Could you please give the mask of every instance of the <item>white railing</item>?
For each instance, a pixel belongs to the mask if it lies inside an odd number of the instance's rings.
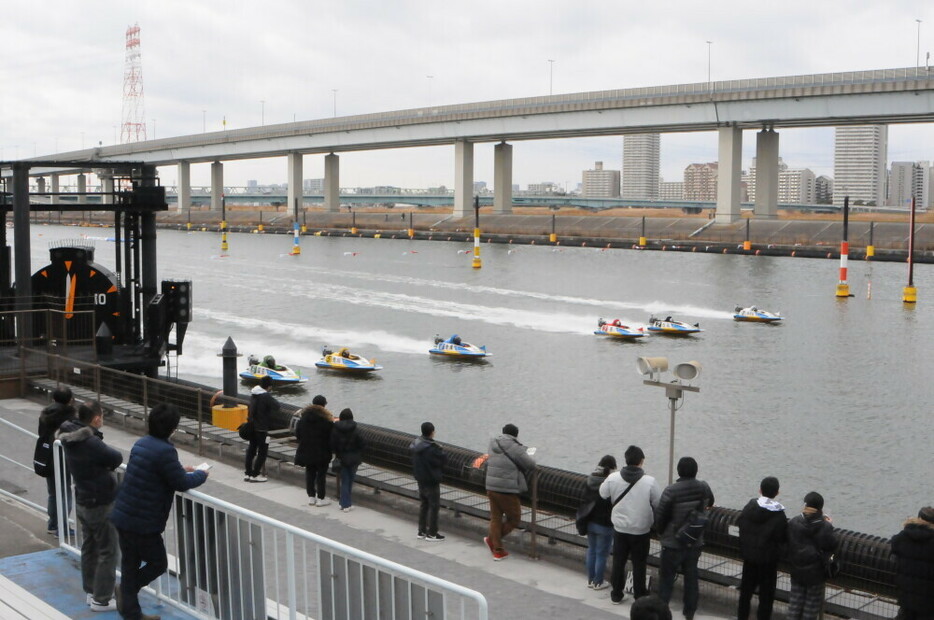
[[[246,618],[336,620],[453,618],[484,620],[488,619],[487,600],[478,592],[323,537],[197,491],[177,493],[164,535],[170,570],[151,585],[156,597],[197,617],[210,620]],[[80,556],[79,533],[71,535],[60,526],[61,547]],[[64,471],[62,444],[55,442],[55,471]],[[61,484],[57,485],[60,524],[64,522]]]

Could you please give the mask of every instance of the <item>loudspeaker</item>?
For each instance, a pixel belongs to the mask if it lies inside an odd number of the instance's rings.
[[[688,361],[690,362],[680,363],[674,367],[673,373],[677,378],[688,381],[692,380],[699,375],[702,367],[700,363],[696,361]]]
[[[640,374],[645,375],[649,375],[658,372],[663,372],[668,370],[668,359],[665,357],[639,357],[637,360],[637,367]]]

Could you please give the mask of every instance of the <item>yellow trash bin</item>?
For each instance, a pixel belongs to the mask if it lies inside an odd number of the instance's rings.
[[[248,413],[248,406],[240,404],[232,407],[228,407],[221,405],[216,405],[212,407],[212,425],[230,430],[237,430],[240,425],[247,421]]]

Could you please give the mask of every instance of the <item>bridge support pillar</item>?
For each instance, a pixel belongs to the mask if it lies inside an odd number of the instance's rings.
[[[493,214],[508,214],[512,212],[512,174],[513,166],[512,159],[513,145],[502,142],[494,146],[494,195]]]
[[[51,196],[51,204],[60,204],[60,198],[57,194],[60,190],[60,174],[51,174],[50,177],[51,187],[50,191],[52,192],[53,196]]]
[[[754,214],[756,218],[777,218],[778,183],[779,169],[779,134],[770,128],[757,133],[756,164],[756,174]]]
[[[325,156],[324,167],[324,207],[326,212],[335,213],[339,212],[340,208],[340,181],[339,183],[340,163],[339,156],[333,153],[331,153]]]
[[[79,194],[77,198],[77,204],[87,204],[87,196],[83,194],[87,191],[87,176],[82,172],[77,175],[77,190]]]
[[[37,193],[41,194],[46,192],[46,181],[44,177],[41,176],[36,179],[37,189]]]
[[[742,138],[742,130],[734,126],[719,128],[718,188],[717,196],[716,219],[717,223],[731,223],[740,217],[740,197]]]
[[[102,200],[101,198],[102,204],[114,204],[114,198],[113,194],[114,190],[114,177],[112,172],[99,171],[98,176],[101,182]]]
[[[465,140],[457,140],[455,144],[455,189],[453,217],[467,217],[473,210],[474,153],[473,143]]]
[[[288,173],[287,180],[288,186],[287,207],[293,214],[293,221],[298,221],[300,211],[303,201],[303,154],[298,152],[290,152],[287,157],[288,163]]]
[[[216,161],[211,164],[211,207],[212,211],[222,212],[222,206],[224,190],[223,179],[223,165],[221,161]]]
[[[177,208],[180,213],[191,207],[191,192],[190,169],[190,162],[186,161],[179,161],[177,165],[177,186],[176,190],[177,200]]]

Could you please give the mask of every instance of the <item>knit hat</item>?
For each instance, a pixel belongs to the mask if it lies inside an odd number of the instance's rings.
[[[315,405],[322,406],[326,406],[327,404],[327,399],[322,395],[316,395],[313,399],[312,404]]]
[[[516,425],[510,423],[505,425],[502,430],[502,434],[510,435],[517,438],[519,431]]]
[[[813,508],[817,510],[822,510],[824,503],[824,499],[820,493],[812,491],[807,494],[804,499],[805,505],[807,507]]]
[[[930,523],[934,524],[934,507],[929,506],[921,509],[918,514],[918,518]]]

